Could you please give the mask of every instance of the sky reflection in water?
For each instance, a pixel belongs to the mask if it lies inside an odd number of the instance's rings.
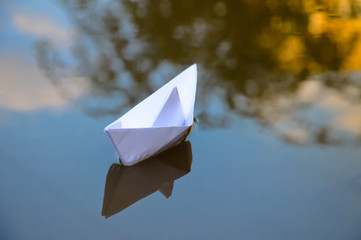
[[[160,2],[114,1],[108,3],[64,0],[50,7],[51,12],[33,11],[34,7],[20,7],[15,4],[8,4],[12,14],[6,23],[8,36],[3,42],[8,42],[14,39],[22,39],[22,44],[31,44],[37,58],[25,63],[14,56],[5,56],[1,64],[4,77],[13,81],[3,83],[2,105],[21,110],[49,107],[61,108],[65,105],[64,99],[69,100],[87,114],[94,117],[109,115],[118,116],[170,79],[178,72],[196,61],[200,67],[200,75],[197,116],[207,128],[227,125],[229,112],[245,117],[253,118],[277,137],[292,144],[359,144],[361,136],[361,75],[360,70],[361,48],[358,4],[338,2],[319,4],[311,0],[303,0],[296,4],[281,1],[259,2],[238,1],[210,2],[206,4],[193,4]],[[8,46],[4,49],[17,49],[13,44]],[[30,76],[35,82],[26,81]],[[54,88],[46,83],[49,79]],[[187,11],[187,16],[178,15]],[[220,102],[216,108],[214,102]],[[19,67],[25,71],[18,72]]]
[[[269,239],[359,239],[361,208],[361,153],[359,149],[361,130],[361,73],[360,4],[349,1],[329,1],[318,4],[311,0],[305,0],[294,3],[290,1],[214,1],[203,3],[156,1],[112,1],[104,5],[101,1],[70,1],[46,2],[33,0],[23,3],[16,1],[0,2],[1,35],[0,52],[0,238],[15,239],[123,238],[128,239]],[[193,152],[192,172],[173,176],[177,181],[172,197],[168,199],[157,193],[153,194],[106,220],[101,217],[101,206],[111,194],[105,175],[120,166],[108,168],[118,160],[102,131],[103,127],[185,68],[195,62],[199,65],[198,93],[196,103],[196,115],[200,122],[190,136]],[[154,182],[154,192],[163,185]]]

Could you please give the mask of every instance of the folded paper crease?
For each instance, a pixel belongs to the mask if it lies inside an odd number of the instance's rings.
[[[128,166],[133,165],[162,151],[172,146],[180,141],[185,136],[192,125],[197,79],[197,70],[196,63],[185,70],[148,97],[138,104],[117,120],[105,127],[104,131],[109,138],[117,152],[123,164]]]

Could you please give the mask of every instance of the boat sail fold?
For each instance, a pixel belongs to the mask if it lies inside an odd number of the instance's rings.
[[[197,80],[197,65],[193,64],[151,95],[138,104],[117,120],[105,127],[104,131],[117,151],[123,165],[130,166],[161,152],[178,143],[186,136],[193,124],[193,116],[196,90]]]

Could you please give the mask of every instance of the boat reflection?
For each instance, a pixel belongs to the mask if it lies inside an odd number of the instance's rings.
[[[129,167],[117,164],[113,164],[109,169],[106,180],[102,212],[102,216],[109,217],[123,210],[138,201],[150,195],[158,190],[167,198],[171,197],[174,181],[190,172],[192,161],[192,156],[191,143],[188,141],[184,141],[176,146],[151,158]]]

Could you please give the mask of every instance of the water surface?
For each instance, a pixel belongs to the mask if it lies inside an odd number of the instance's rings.
[[[360,4],[350,1],[259,1],[211,1],[206,3],[158,1],[42,1],[32,0],[25,3],[16,1],[0,3],[0,119],[0,239],[9,239],[241,239],[359,239],[361,235],[361,75]],[[103,132],[104,127],[194,62],[198,65],[198,85],[195,114],[198,122],[186,142],[174,149],[133,168],[116,165],[118,157]]]

